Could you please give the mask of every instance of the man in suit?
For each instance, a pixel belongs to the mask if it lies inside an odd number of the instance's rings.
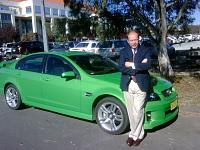
[[[126,142],[130,146],[135,145],[133,146],[138,146],[144,137],[145,133],[144,132],[143,124],[144,118],[144,105],[147,93],[150,88],[150,76],[148,70],[151,67],[150,50],[146,47],[139,45],[139,33],[137,30],[133,30],[128,33],[128,41],[129,45],[122,50],[120,51],[119,66],[121,73],[121,81],[120,86],[124,94],[124,97],[126,101],[127,106],[127,110],[129,118],[130,126],[131,132],[130,130],[129,136]]]

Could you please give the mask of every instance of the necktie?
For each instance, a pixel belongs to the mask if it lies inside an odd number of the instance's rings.
[[[137,53],[137,49],[132,49],[133,55],[133,62],[134,62],[136,51]],[[135,76],[131,76],[131,78],[135,83],[136,81],[136,77]]]
[[[134,63],[134,59],[136,52],[137,54],[137,49],[135,48],[136,49],[132,49],[133,57],[133,61]]]

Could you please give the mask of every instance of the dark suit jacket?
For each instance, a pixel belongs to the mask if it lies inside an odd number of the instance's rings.
[[[151,54],[150,49],[147,47],[143,46],[139,46],[137,50],[137,52],[134,58],[135,69],[132,69],[132,67],[125,67],[125,61],[128,61],[133,62],[133,54],[130,46],[126,47],[120,51],[119,66],[119,68],[122,74],[121,75],[121,81],[120,86],[123,92],[124,91],[128,91],[128,86],[130,82],[131,78],[131,76],[135,76],[136,77],[136,81],[139,87],[142,91],[147,92],[150,88],[150,76],[148,70],[151,66],[151,57],[150,59]],[[142,60],[146,58],[147,59],[147,63],[142,63]]]

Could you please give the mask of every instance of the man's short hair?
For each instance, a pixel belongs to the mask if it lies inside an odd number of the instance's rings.
[[[128,35],[132,32],[134,32],[138,34],[139,37],[140,35],[140,31],[137,29],[132,29],[128,31],[127,36],[128,38]]]

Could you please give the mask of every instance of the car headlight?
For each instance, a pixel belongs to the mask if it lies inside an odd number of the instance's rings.
[[[159,101],[160,99],[161,98],[157,95],[159,94],[153,93],[148,93],[147,97],[147,101]]]
[[[170,96],[172,93],[172,87],[170,88],[163,91],[162,90],[162,94],[166,97]]]

